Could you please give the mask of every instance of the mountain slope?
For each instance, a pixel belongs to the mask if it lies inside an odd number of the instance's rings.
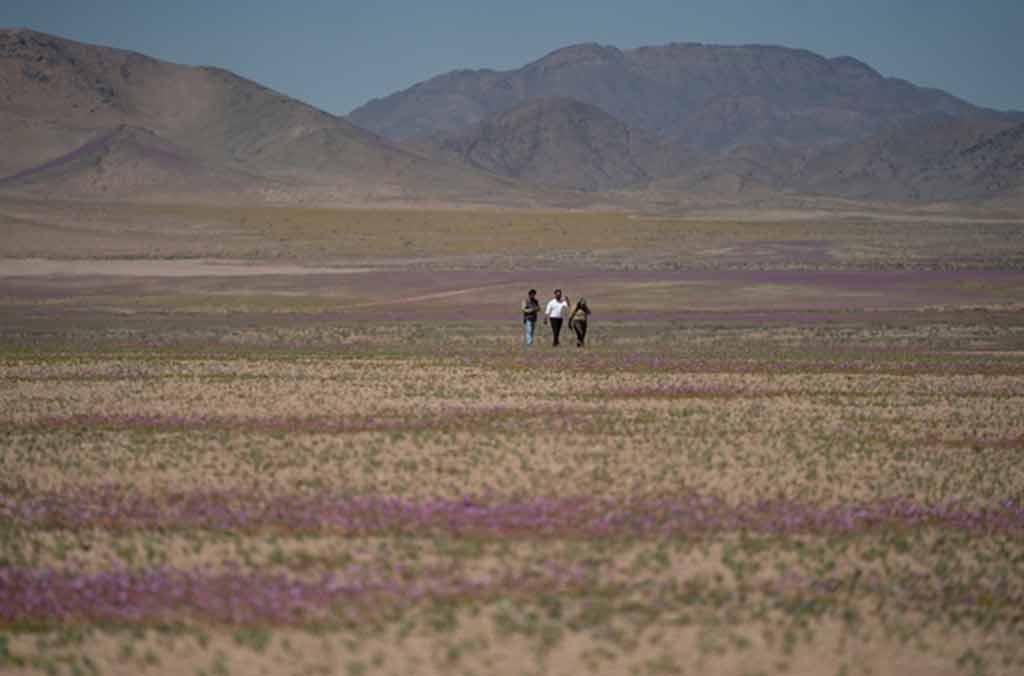
[[[684,159],[690,159],[695,153],[666,143],[653,134],[634,130],[595,107],[568,98],[546,98],[528,101],[500,114],[493,115],[464,131],[412,140],[404,145],[430,156],[458,161],[501,175],[537,184],[587,191],[600,191],[642,183],[654,176],[673,172]]]
[[[766,146],[743,146],[727,152],[704,156],[701,161],[684,167],[680,172],[652,182],[647,192],[651,199],[672,201],[673,194],[722,196],[750,194],[765,195],[769,192],[871,201],[924,202],[974,201],[1013,202],[1015,195],[1024,194],[1024,124],[984,117],[966,118],[927,116],[856,142],[820,147]]]
[[[918,87],[902,80],[884,77],[866,65],[849,57],[828,59],[808,51],[768,46],[722,46],[679,44],[623,50],[591,43],[561,49],[514,71],[453,71],[357,108],[349,116],[352,122],[392,138],[408,138],[464,128],[530,99],[555,96],[568,97],[594,105],[628,125],[706,149],[722,149],[744,144],[810,144],[855,140],[909,118],[934,112],[959,116],[978,115],[985,111],[942,91]]]
[[[856,143],[840,145],[822,150],[809,159],[793,181],[806,191],[852,198],[936,201],[945,200],[983,199],[1024,186],[1024,123],[1002,122],[988,118],[960,118],[939,117],[925,119]]]
[[[213,68],[180,66],[122,50],[84,44],[27,30],[0,30],[0,140],[8,152],[0,154],[0,177],[22,174],[19,185],[41,178],[54,179],[55,173],[27,174],[23,172],[70,154],[95,140],[125,129],[145,130],[201,165],[237,179],[254,177],[254,187],[275,183],[279,197],[312,192],[324,199],[361,196],[408,197],[451,197],[518,198],[519,189],[508,182],[463,167],[441,164],[409,153],[342,118],[336,117],[228,72]],[[209,186],[198,172],[195,181],[181,180],[180,189],[208,192]],[[69,180],[67,172],[77,165],[68,165],[60,175],[76,187],[90,184],[87,176]],[[138,164],[154,156],[143,152],[134,154]],[[127,179],[110,184],[131,184]]]
[[[466,202],[512,205],[580,206],[596,200],[578,191],[628,191],[627,199],[673,203],[677,196],[723,200],[791,193],[888,200],[990,199],[1024,194],[1024,119],[979,109],[943,93],[884,78],[853,59],[825,59],[804,51],[759,47],[726,48],[680,45],[624,51],[589,44],[561,50],[516,71],[459,71],[369,105],[379,127],[458,125],[456,132],[438,132],[400,144],[221,69],[175,65],[126,51],[83,44],[26,30],[0,30],[0,190],[64,196],[98,195],[139,199],[189,196],[329,204],[379,201]],[[531,96],[546,91],[592,96],[598,104],[560,96]],[[596,199],[619,199],[623,192]]]
[[[25,187],[31,192],[45,192],[58,185],[61,190],[79,193],[102,194],[144,190],[163,195],[173,194],[184,187],[193,186],[211,193],[250,190],[259,183],[253,177],[209,167],[187,150],[161,138],[150,130],[122,126],[91,140],[73,151],[17,173],[0,179],[0,187]]]
[[[634,130],[595,107],[569,99],[535,99],[493,116],[463,131],[407,141],[404,146],[426,155],[457,162],[538,185],[553,185],[574,190],[601,191],[651,187],[650,195],[678,192],[694,196],[705,194],[720,199],[757,193],[759,199],[771,191],[869,200],[932,201],[987,199],[1024,185],[1024,124],[989,116],[966,118],[938,115],[922,116],[858,141],[827,145],[745,145],[718,152],[698,151],[648,132]]]

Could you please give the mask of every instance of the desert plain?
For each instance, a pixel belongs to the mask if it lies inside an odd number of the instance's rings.
[[[871,206],[833,201],[791,209],[694,210],[677,213],[421,207],[378,209],[125,204],[8,198],[0,208],[0,668],[15,673],[110,674],[836,674],[1014,674],[1024,672],[1024,227],[1019,212],[963,206]],[[594,308],[587,347],[552,347],[543,326],[532,349],[522,344],[519,302],[531,286],[545,299],[556,285]]]

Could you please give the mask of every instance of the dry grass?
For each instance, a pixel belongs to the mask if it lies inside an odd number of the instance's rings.
[[[33,611],[0,579],[0,660],[15,670],[116,673],[579,673],[968,673],[1011,674],[1024,668],[1020,608],[1024,593],[1024,550],[1018,533],[1024,483],[1024,367],[1020,321],[978,322],[964,314],[959,321],[792,326],[602,325],[594,348],[523,351],[512,328],[490,324],[348,325],[313,330],[273,325],[244,329],[83,329],[25,344],[8,332],[0,366],[0,558],[7,573],[40,590],[78,584]],[[569,502],[536,521],[481,521],[473,509],[532,509],[567,498],[600,501],[634,521],[571,516]],[[405,500],[408,521],[373,527],[376,512],[352,512],[359,529],[330,525],[329,509],[356,497]],[[845,528],[841,510],[873,509],[895,499],[928,511],[925,516],[876,516]],[[721,514],[764,515],[762,500],[804,525],[736,525]],[[664,505],[702,506],[671,532],[646,531],[641,520],[668,518]],[[172,604],[146,606],[157,582],[191,591]],[[248,526],[221,526],[213,514],[252,510]],[[302,594],[302,609],[271,613],[271,604]],[[85,591],[68,616],[47,608],[76,598]],[[127,625],[117,618],[134,608],[151,608]],[[166,505],[161,512],[137,512],[147,499]],[[271,516],[261,504],[291,505]],[[219,598],[241,604],[227,616]]]
[[[1022,257],[1021,214],[968,208],[942,210],[872,209],[851,205],[795,213],[766,210],[739,212],[694,212],[681,215],[653,215],[590,211],[545,211],[424,208],[393,209],[197,206],[148,206],[99,203],[45,203],[7,199],[0,206],[0,221],[5,231],[0,257],[108,258],[113,257],[157,258],[208,257],[238,259],[290,259],[304,262],[349,261],[416,264],[421,266],[499,269],[539,267],[620,269],[789,268],[1021,267]]]
[[[1024,414],[1024,242],[1018,214],[966,209],[874,210],[839,202],[818,210],[660,214],[454,210],[377,210],[3,202],[0,213],[0,393],[0,669],[18,672],[132,674],[578,674],[1016,674],[1024,671]],[[595,312],[588,349],[522,348],[516,309],[523,289],[557,286],[590,299]],[[77,261],[27,272],[26,255]]]

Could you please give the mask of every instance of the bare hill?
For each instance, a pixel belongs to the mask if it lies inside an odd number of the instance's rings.
[[[141,190],[151,195],[173,195],[183,190],[204,191],[211,193],[251,190],[261,184],[255,177],[211,167],[188,150],[167,141],[151,131],[122,125],[110,132],[96,137],[73,151],[12,175],[0,179],[0,187],[23,187],[28,192],[49,192],[53,186],[78,194],[115,194]]]
[[[594,106],[565,98],[547,98],[530,100],[507,111],[491,116],[464,131],[448,134],[439,133],[427,138],[410,140],[405,146],[430,156],[462,162],[504,176],[523,180],[535,184],[590,191],[599,191],[646,183],[652,177],[673,173],[683,162],[693,159],[695,153],[677,144],[670,144],[651,133],[633,129]]]
[[[176,65],[131,52],[75,42],[27,30],[0,30],[0,139],[7,152],[0,154],[0,177],[19,177],[4,184],[41,190],[89,189],[95,182],[95,169],[67,159],[69,155],[89,156],[100,147],[108,167],[104,180],[109,189],[137,189],[136,173],[152,176],[168,172],[167,153],[186,159],[191,169],[175,174],[174,188],[188,192],[210,192],[210,172],[229,179],[212,184],[234,190],[247,183],[250,188],[284,199],[313,195],[322,200],[370,198],[522,199],[521,190],[507,181],[462,167],[442,164],[411,154],[349,122],[220,69]],[[152,152],[158,146],[167,152]]]
[[[1011,206],[1020,204],[1019,195],[1024,194],[1024,124],[986,116],[975,118],[927,116],[856,142],[826,146],[743,146],[724,152],[703,155],[698,161],[683,164],[678,172],[657,177],[640,191],[646,201],[662,203],[686,203],[698,198],[704,201],[758,201],[786,197],[805,200],[816,196],[870,202],[923,202],[982,201]]]
[[[392,138],[408,138],[461,129],[531,99],[555,96],[568,97],[596,106],[633,128],[643,129],[705,149],[721,149],[746,144],[810,144],[855,140],[904,120],[932,112],[960,116],[979,115],[983,110],[942,91],[918,87],[903,80],[884,77],[861,61],[847,57],[829,59],[808,51],[768,46],[724,46],[680,44],[624,50],[590,43],[563,48],[514,71],[462,70],[444,74],[384,98],[371,101],[348,115],[355,123]]]
[[[405,146],[430,156],[458,162],[531,183],[587,191],[633,189],[655,201],[673,201],[672,192],[687,201],[706,198],[712,201],[762,199],[783,193],[885,201],[940,201],[988,199],[1024,186],[1024,124],[995,116],[964,118],[941,115],[923,116],[858,141],[828,145],[745,145],[718,152],[700,151],[630,127],[595,107],[568,98],[534,99],[462,131],[407,141]]]
[[[1024,187],[1024,123],[1015,123],[984,118],[959,118],[939,117],[919,121],[858,142],[825,149],[813,154],[792,182],[806,191],[859,199],[932,201],[986,199]]]
[[[853,59],[826,59],[804,51],[762,47],[733,48],[680,45],[624,51],[589,44],[561,50],[517,71],[459,71],[369,105],[360,115],[389,131],[457,126],[400,144],[219,68],[178,66],[139,54],[16,29],[0,32],[0,191],[49,196],[104,196],[130,200],[184,197],[324,204],[382,202],[465,202],[523,206],[650,205],[762,200],[806,194],[872,200],[1016,199],[1023,192],[1022,117],[984,111],[948,95],[885,78]]]

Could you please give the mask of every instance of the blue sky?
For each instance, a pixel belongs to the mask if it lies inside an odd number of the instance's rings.
[[[176,2],[141,0],[0,0],[0,26],[22,26],[83,41],[135,50],[175,62],[220,66],[334,113],[343,114],[371,98],[385,95],[454,68],[515,68],[560,47],[579,42],[597,42],[625,48],[676,41],[727,44],[775,44],[809,49],[827,56],[850,55],[867,62],[882,73],[941,88],[983,106],[1024,109],[1024,0],[617,0],[505,0],[406,1],[250,0],[243,2],[180,0]]]

